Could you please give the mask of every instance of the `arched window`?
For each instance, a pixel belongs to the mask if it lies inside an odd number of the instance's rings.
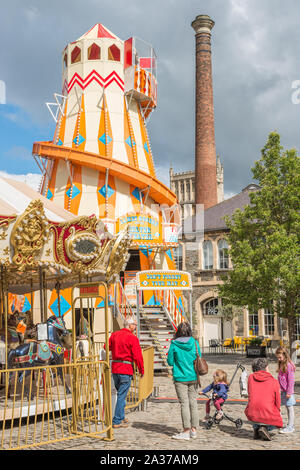
[[[99,60],[101,57],[101,50],[99,46],[97,44],[93,43],[88,49],[88,60]]]
[[[213,269],[213,249],[212,242],[209,240],[205,240],[203,243],[203,269],[205,270],[209,270]]]
[[[77,46],[76,45],[71,54],[71,64],[76,63],[81,61],[81,49]]]
[[[219,300],[218,298],[214,298],[204,302],[203,307],[203,314],[206,315],[218,315],[219,311],[218,306],[219,308]]]
[[[222,239],[223,240],[219,240],[218,245],[218,253],[219,269],[228,269],[229,267],[228,248],[228,244],[226,240]]]
[[[109,47],[108,52],[108,60],[116,61],[120,61],[120,50],[114,43],[113,45]]]
[[[68,60],[67,53],[65,53],[64,56],[63,62],[64,68],[66,68],[68,64]]]

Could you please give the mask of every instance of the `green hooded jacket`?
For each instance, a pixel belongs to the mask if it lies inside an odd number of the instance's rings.
[[[198,350],[199,356],[201,356],[201,352],[199,343],[192,337],[181,337],[172,341],[169,349],[167,361],[169,365],[173,367],[173,378],[175,382],[186,382],[197,381],[197,375],[194,368],[194,361],[196,358],[196,343]]]

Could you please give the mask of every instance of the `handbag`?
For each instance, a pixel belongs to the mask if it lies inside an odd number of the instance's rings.
[[[195,339],[196,355],[197,356],[196,359],[194,361],[194,368],[197,375],[197,382],[199,387],[201,387],[200,375],[201,376],[206,375],[208,372],[208,366],[206,361],[204,358],[200,357],[197,346],[196,340]]]

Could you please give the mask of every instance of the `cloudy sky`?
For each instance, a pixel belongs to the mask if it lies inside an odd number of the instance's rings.
[[[156,165],[161,179],[167,183],[170,163],[176,171],[192,170],[194,166],[194,115],[195,39],[191,23],[197,14],[209,14],[215,22],[212,39],[216,145],[224,167],[225,192],[227,196],[238,192],[252,181],[251,167],[258,158],[270,131],[276,130],[281,134],[283,146],[300,148],[300,105],[292,103],[292,83],[300,79],[300,3],[296,0],[199,0],[53,0],[13,0],[1,3],[0,20],[0,79],[6,85],[6,104],[0,104],[0,172],[16,175],[26,175],[26,181],[36,186],[38,169],[31,155],[32,143],[36,140],[52,140],[55,125],[44,102],[53,101],[53,93],[61,91],[61,52],[66,44],[75,40],[97,23],[102,23],[123,40],[135,35],[154,45],[158,57],[159,89],[157,110],[153,113],[148,126]],[[3,103],[3,87],[0,82],[0,103]]]

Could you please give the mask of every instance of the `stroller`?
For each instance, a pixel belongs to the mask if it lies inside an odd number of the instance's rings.
[[[244,422],[240,419],[234,419],[225,413],[223,412],[222,418],[218,419],[216,417],[218,412],[216,410],[213,416],[205,422],[205,427],[206,429],[210,429],[213,425],[214,424],[219,424],[223,419],[227,419],[231,422],[235,424],[236,428],[239,429],[242,427],[243,423]],[[242,373],[246,374],[245,367],[238,363],[235,371],[229,384],[229,389],[239,369],[241,369]],[[243,392],[245,397],[245,393],[243,388],[243,381],[242,383],[240,379],[241,393],[242,394]],[[204,394],[207,398],[211,398],[212,397],[204,393]],[[221,407],[223,406],[222,404]]]

